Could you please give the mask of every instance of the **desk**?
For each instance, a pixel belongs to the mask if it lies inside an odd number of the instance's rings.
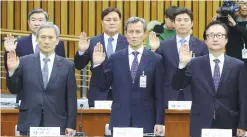
[[[104,136],[105,128],[105,124],[109,122],[110,114],[110,110],[100,109],[81,109],[83,110],[78,110],[77,117],[77,129],[75,130],[79,131],[78,126],[79,128],[80,115],[81,111],[83,113],[82,122],[83,131],[89,136]],[[166,121],[165,119],[166,125],[166,137],[189,137],[189,115],[190,111],[184,110],[181,111],[177,110],[166,110]],[[1,111],[1,136],[14,136],[15,134],[14,128],[17,123],[18,119],[18,113],[19,113],[18,109],[6,109],[2,108]]]

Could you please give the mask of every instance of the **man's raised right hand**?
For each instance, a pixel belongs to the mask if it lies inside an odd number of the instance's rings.
[[[81,32],[80,37],[79,44],[78,42],[78,47],[81,52],[85,52],[89,47],[90,41],[90,39],[87,39],[87,36],[85,32]]]

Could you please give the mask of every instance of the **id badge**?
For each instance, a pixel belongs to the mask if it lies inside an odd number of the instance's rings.
[[[140,77],[140,88],[146,88],[147,77],[148,76],[144,75],[144,70],[143,73]]]
[[[247,59],[247,49],[245,48],[243,49],[242,50],[242,59]]]

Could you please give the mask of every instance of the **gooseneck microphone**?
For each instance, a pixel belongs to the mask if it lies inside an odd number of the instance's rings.
[[[85,136],[87,135],[83,132],[82,127],[82,112],[83,104],[80,104],[81,112],[80,113],[80,117],[79,128],[79,132],[76,132],[75,136]]]

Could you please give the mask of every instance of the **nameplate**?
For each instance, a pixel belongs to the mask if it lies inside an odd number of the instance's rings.
[[[169,101],[168,104],[168,109],[179,110],[190,110],[191,108],[191,106],[192,102],[190,101]]]
[[[60,136],[60,127],[30,127],[30,136]]]
[[[112,101],[95,101],[95,107],[93,108],[98,109],[111,109],[112,103]]]
[[[115,127],[114,129],[113,127],[113,137],[143,137],[143,128],[133,128],[127,127],[119,128]]]
[[[230,129],[202,129],[201,137],[232,137],[232,130]]]

